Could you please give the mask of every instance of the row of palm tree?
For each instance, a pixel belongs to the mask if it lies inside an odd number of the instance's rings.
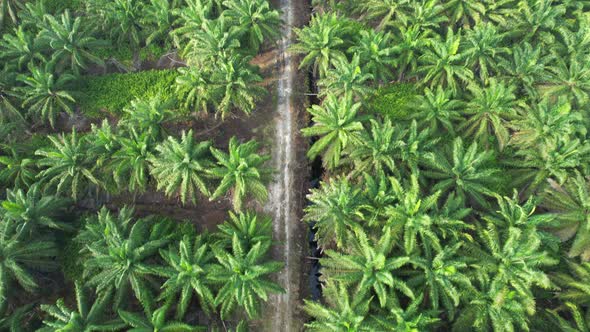
[[[303,220],[314,226],[315,238],[323,251],[319,260],[323,294],[322,301],[306,301],[304,308],[311,318],[306,326],[309,331],[361,331],[436,330],[447,331],[584,330],[588,328],[588,269],[587,193],[589,188],[588,103],[588,31],[587,6],[580,1],[562,2],[540,0],[488,1],[453,1],[373,0],[362,2],[344,1],[315,1],[318,10],[308,26],[295,30],[300,42],[293,46],[293,52],[302,54],[301,66],[315,74],[320,102],[307,110],[313,124],[302,130],[302,135],[314,138],[307,155],[312,159],[321,158],[325,172],[319,188],[311,190]],[[398,85],[408,101],[400,102],[389,87]]]

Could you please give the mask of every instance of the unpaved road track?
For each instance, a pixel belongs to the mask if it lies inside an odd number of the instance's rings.
[[[282,38],[278,45],[277,60],[277,90],[276,94],[275,135],[272,154],[273,165],[277,173],[270,187],[269,199],[264,210],[273,217],[273,237],[277,244],[273,253],[275,259],[284,262],[285,267],[278,276],[278,281],[285,289],[287,293],[271,297],[264,315],[263,331],[282,332],[301,331],[303,327],[303,319],[300,313],[302,301],[302,288],[306,285],[304,281],[303,260],[306,251],[305,228],[300,220],[307,169],[305,157],[305,145],[300,136],[300,123],[304,107],[302,97],[305,90],[303,77],[297,70],[297,59],[287,51],[294,40],[293,28],[305,22],[305,0],[276,0],[276,6],[282,11],[284,24],[282,30]]]

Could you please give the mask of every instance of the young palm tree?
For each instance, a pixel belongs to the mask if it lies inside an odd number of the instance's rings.
[[[428,34],[416,25],[406,27],[399,27],[400,32],[393,35],[393,50],[397,60],[396,67],[400,81],[406,74],[415,74],[418,67],[418,60],[423,52],[428,47],[429,43]]]
[[[380,172],[374,173],[362,173],[363,187],[361,200],[362,204],[359,209],[366,226],[373,230],[380,229],[384,221],[387,220],[386,210],[397,201],[395,194],[392,187],[391,178]]]
[[[265,215],[261,215],[250,211],[234,213],[230,211],[229,214],[229,220],[218,226],[218,231],[215,235],[216,239],[215,244],[227,249],[231,249],[233,238],[236,234],[242,244],[243,248],[248,249],[258,242],[262,243],[266,245],[270,245],[272,240],[272,219]]]
[[[211,283],[207,277],[208,271],[212,268],[213,256],[211,249],[206,242],[206,238],[202,236],[192,237],[185,234],[181,241],[176,245],[167,249],[161,249],[160,254],[167,265],[155,269],[157,274],[167,279],[162,286],[162,291],[159,298],[168,301],[173,301],[178,298],[177,302],[176,319],[182,319],[186,313],[193,296],[199,299],[200,308],[208,314],[215,308],[213,292],[211,288]]]
[[[557,313],[557,311],[549,311],[549,312],[553,319],[553,323],[557,326],[554,327],[560,331],[569,332],[586,332],[590,331],[590,314],[587,309],[585,310],[580,306],[574,304],[570,302],[566,302],[565,305],[572,319],[566,319]]]
[[[251,58],[242,56],[232,55],[225,61],[221,61],[213,72],[211,77],[213,90],[212,94],[219,97],[216,107],[216,115],[220,115],[223,121],[231,110],[237,109],[249,115],[256,106],[256,101],[266,93],[266,89],[258,85],[262,80],[257,67],[253,67],[250,63]]]
[[[347,21],[335,14],[327,14],[323,15],[314,15],[311,19],[310,24],[300,29],[294,29],[299,42],[291,47],[292,51],[298,54],[306,54],[299,65],[300,69],[305,68],[312,67],[315,74],[319,73],[322,76],[327,74],[333,60],[338,57],[345,57],[346,44],[344,38],[346,33],[348,32]]]
[[[22,9],[25,4],[19,0],[0,0],[0,29],[4,27],[9,18],[11,22],[16,25],[18,22],[18,11]]]
[[[396,153],[396,161],[398,173],[400,178],[409,177],[418,171],[418,164],[424,155],[436,149],[439,138],[433,138],[428,128],[420,131],[417,128],[417,122],[413,119],[409,126],[399,133],[397,140],[401,143]]]
[[[149,172],[149,159],[152,158],[153,141],[149,134],[144,133],[140,135],[133,128],[128,137],[119,137],[120,149],[113,154],[110,166],[113,168],[113,173],[114,179],[120,189],[132,192],[144,192],[147,188]]]
[[[2,40],[0,42],[0,59],[4,60],[8,64],[14,65],[19,70],[25,69],[28,64],[37,62],[41,63],[45,62],[45,59],[41,52],[38,39],[36,39],[34,35],[28,31],[24,30],[22,26],[20,26],[14,30],[14,34],[7,33],[2,36]]]
[[[468,267],[467,260],[457,254],[457,253],[463,243],[459,242],[458,243],[444,247],[442,251],[438,253],[433,257],[421,257],[413,258],[412,263],[419,267],[421,270],[415,270],[414,273],[407,283],[412,289],[423,288],[423,292],[428,296],[430,307],[434,310],[438,310],[442,305],[448,315],[450,320],[453,320],[456,310],[460,303],[464,299],[465,295],[475,291],[471,283],[468,273]]]
[[[548,67],[550,74],[550,86],[541,90],[546,96],[554,97],[565,96],[567,100],[576,101],[573,104],[579,108],[583,108],[587,106],[590,99],[588,96],[590,93],[590,65],[588,65],[587,60],[581,61],[573,59],[565,60],[558,57],[557,65]]]
[[[354,164],[354,169],[351,173],[355,175],[364,172],[368,172],[372,174],[378,174],[381,172],[388,174],[397,173],[395,157],[400,146],[406,144],[399,137],[402,130],[397,126],[393,126],[389,118],[382,122],[378,122],[374,119],[370,119],[370,130],[364,131],[359,139],[360,143],[352,149],[346,159],[346,163]]]
[[[552,281],[559,286],[561,290],[557,295],[560,300],[575,303],[579,305],[587,307],[590,303],[590,292],[585,281],[590,275],[590,263],[586,262],[583,262],[579,264],[568,260],[567,263],[567,268],[565,271],[556,273],[551,276]]]
[[[29,304],[27,305],[21,306],[15,309],[9,314],[5,314],[0,320],[0,328],[6,331],[13,332],[23,332],[28,331],[31,326],[27,319],[30,314],[34,304]],[[2,303],[3,299],[0,298],[0,306]]]
[[[143,28],[149,31],[149,34],[145,40],[146,45],[152,45],[167,39],[176,18],[175,11],[179,6],[181,0],[174,0],[170,1],[166,0],[150,0],[143,9],[143,17],[141,21]]]
[[[588,261],[590,258],[590,182],[577,171],[575,177],[571,177],[567,182],[562,185],[554,184],[551,188],[547,188],[541,204],[541,206],[550,211],[556,216],[558,223],[553,225],[563,241],[574,239],[568,252],[568,257],[575,257],[580,256],[583,261]]]
[[[209,152],[210,142],[208,141],[197,143],[194,140],[192,130],[187,133],[183,132],[180,141],[172,137],[167,137],[169,138],[155,147],[157,154],[148,159],[152,166],[151,174],[157,181],[157,186],[158,190],[164,190],[167,196],[180,195],[181,203],[185,204],[187,199],[194,203],[196,201],[197,191],[199,191],[206,196],[210,195],[208,187],[204,177],[207,171],[213,164],[210,158]]]
[[[418,73],[424,73],[425,75],[422,81],[432,87],[439,85],[447,87],[455,93],[458,91],[458,80],[465,82],[473,79],[473,72],[468,68],[463,65],[466,54],[460,52],[461,38],[460,32],[456,36],[453,30],[449,28],[445,39],[435,38],[430,41],[430,47],[419,58],[420,65],[417,70]]]
[[[526,42],[513,47],[511,51],[512,57],[500,58],[499,65],[499,71],[505,76],[510,78],[511,83],[516,84],[524,89],[529,95],[534,96],[538,94],[536,87],[539,81],[547,75],[545,68],[550,59],[543,51],[540,45],[533,46]]]
[[[377,21],[379,22],[376,28],[379,31],[398,22],[404,25],[407,21],[409,15],[408,10],[408,6],[411,2],[407,0],[398,1],[400,0],[370,0],[359,3],[358,7],[359,11],[363,13],[363,19],[366,21]]]
[[[516,11],[508,23],[511,28],[512,33],[527,41],[532,41],[539,44],[551,45],[554,41],[554,34],[559,21],[565,19],[564,15],[566,11],[565,6],[552,0],[527,0],[518,2],[518,11]]]
[[[3,145],[2,148],[3,155],[0,155],[0,184],[8,188],[29,188],[35,181],[36,176],[38,172],[35,159],[31,157],[29,151],[20,151],[18,146]]]
[[[431,310],[425,310],[421,308],[424,301],[424,297],[421,293],[404,308],[394,301],[388,301],[386,313],[380,313],[372,315],[372,319],[376,322],[378,330],[390,332],[403,331],[424,331],[431,330],[440,319],[436,318],[438,312]]]
[[[153,308],[154,300],[151,286],[155,283],[151,275],[154,269],[148,260],[169,243],[174,236],[172,223],[166,220],[140,219],[133,224],[131,222],[119,224],[104,207],[100,212],[98,218],[88,218],[85,228],[78,239],[84,247],[83,251],[88,252],[88,257],[84,262],[84,277],[88,285],[98,288],[96,293],[103,294],[114,289],[115,293],[114,309],[120,308],[128,302],[129,290],[147,308]],[[95,237],[101,231],[103,239],[93,242],[81,242],[82,239]]]
[[[321,272],[324,277],[348,286],[355,286],[355,295],[364,298],[363,294],[368,292],[376,294],[380,307],[384,307],[389,297],[397,298],[396,294],[390,290],[396,290],[410,298],[414,299],[414,293],[403,280],[399,278],[397,270],[411,262],[410,257],[393,255],[392,251],[394,243],[390,229],[385,228],[381,237],[374,240],[369,239],[365,233],[360,229],[355,230],[348,238],[347,244],[349,248],[345,254],[332,250],[325,250],[325,256],[319,260],[322,267]]]
[[[92,160],[87,156],[88,144],[87,140],[83,137],[79,138],[74,128],[72,133],[69,137],[63,134],[57,137],[49,136],[52,146],[35,151],[35,155],[41,156],[37,163],[43,170],[37,175],[41,183],[50,188],[55,188],[58,195],[66,192],[76,201],[85,189],[94,186],[99,188],[102,184],[96,176],[96,168]]]
[[[182,97],[179,97],[182,108],[189,111],[203,112],[203,113],[207,114],[209,106],[213,101],[213,87],[210,75],[210,73],[197,66],[192,66],[188,67],[183,67],[178,69],[179,75],[176,79],[175,84],[176,93]]]
[[[13,90],[16,84],[16,72],[13,67],[6,65],[0,70],[0,124],[5,124],[15,119],[14,125],[24,122],[24,118],[20,110],[15,107],[16,92]]]
[[[62,74],[57,77],[54,73],[54,69],[53,64],[49,63],[42,67],[29,66],[30,75],[19,75],[17,79],[26,85],[16,88],[17,95],[23,102],[22,106],[28,108],[28,114],[43,121],[48,121],[53,128],[57,114],[62,111],[72,115],[73,111],[72,105],[76,101],[68,89],[68,85],[76,78],[69,74]]]
[[[349,331],[366,332],[379,330],[379,327],[370,319],[369,314],[370,306],[372,299],[364,296],[357,296],[349,293],[349,289],[344,285],[330,281],[323,289],[323,294],[328,306],[325,306],[317,302],[306,300],[303,310],[315,320],[305,325],[307,331],[321,332],[326,331],[330,331],[345,332]]]
[[[373,90],[369,85],[369,81],[373,79],[372,74],[364,72],[359,63],[359,56],[355,54],[350,62],[345,58],[342,57],[336,58],[332,61],[333,69],[329,71],[323,78],[318,81],[318,86],[320,90],[319,96],[333,95],[338,98],[342,98],[351,94],[354,100],[364,100],[366,96],[371,94]]]
[[[178,321],[168,321],[166,316],[169,308],[168,304],[165,305],[153,311],[148,308],[144,308],[145,313],[133,313],[119,309],[118,311],[120,318],[131,328],[127,331],[140,332],[168,332],[166,331],[175,332],[184,332],[207,331],[207,327],[199,326],[194,326]]]
[[[65,69],[71,69],[76,75],[80,75],[80,69],[87,69],[87,62],[104,65],[101,59],[90,52],[108,44],[104,41],[98,40],[92,36],[93,30],[93,26],[82,21],[82,17],[71,18],[69,10],[67,10],[58,18],[50,15],[46,15],[47,27],[41,30],[39,34],[39,43],[43,46],[49,48],[52,54],[52,61],[57,64],[57,71],[61,72]]]
[[[519,108],[523,106],[523,102],[517,99],[515,93],[516,87],[498,80],[491,78],[488,86],[482,87],[472,84],[467,87],[471,94],[470,101],[465,104],[465,112],[469,117],[460,127],[466,136],[473,136],[484,147],[488,147],[491,142],[497,141],[500,151],[505,147],[510,137],[506,122],[516,117]]]
[[[43,228],[48,228],[69,231],[76,229],[70,224],[61,220],[65,213],[66,208],[69,203],[67,199],[60,198],[55,196],[45,195],[40,190],[39,186],[35,184],[29,188],[26,192],[20,189],[16,190],[7,190],[6,199],[1,203],[0,214],[5,218],[15,222],[19,233],[26,234],[31,237],[38,233]]]
[[[364,30],[360,31],[360,35],[357,42],[349,49],[350,53],[357,55],[360,60],[360,66],[364,72],[371,75],[376,80],[380,82],[386,82],[393,77],[393,67],[397,61],[394,55],[395,49],[392,40],[392,35],[388,33],[379,32],[372,30]]]
[[[215,1],[205,0],[183,0],[183,6],[173,9],[173,13],[177,18],[174,25],[178,27],[171,32],[176,48],[181,49],[190,41],[194,39],[195,35],[202,29],[203,23],[210,21],[215,21],[213,15]]]
[[[406,26],[415,26],[420,27],[421,30],[429,34],[434,34],[450,20],[444,13],[445,8],[439,1],[433,0],[427,0],[429,1],[417,2],[410,2],[410,8],[407,19],[407,23],[403,22],[398,22],[396,29],[401,29],[402,25]]]
[[[309,150],[307,156],[311,159],[315,159],[321,152],[323,155],[323,164],[329,169],[333,169],[337,167],[343,152],[348,146],[356,146],[360,141],[360,134],[363,129],[363,126],[357,114],[361,105],[360,103],[353,103],[352,96],[348,95],[340,100],[333,95],[328,95],[323,105],[313,105],[308,111],[312,116],[313,126],[302,130],[303,135],[307,137],[316,136],[322,136],[319,140],[315,142]]]
[[[158,141],[165,137],[165,130],[164,125],[173,115],[171,108],[171,102],[164,100],[159,96],[155,96],[148,99],[138,99],[131,101],[130,106],[123,110],[125,114],[119,125],[122,128],[128,131],[135,129],[140,133],[145,135],[154,141]]]
[[[249,249],[243,247],[237,235],[233,235],[231,253],[219,247],[212,247],[219,265],[214,265],[210,270],[208,277],[212,282],[221,286],[215,300],[215,305],[221,305],[220,314],[222,319],[226,319],[233,311],[237,305],[243,308],[250,319],[257,316],[259,312],[260,300],[267,301],[269,293],[284,293],[285,291],[281,286],[267,279],[267,275],[280,271],[283,267],[283,262],[265,261],[265,256],[270,246],[258,242]]]
[[[91,123],[91,131],[85,136],[89,144],[88,152],[89,158],[95,161],[98,167],[102,167],[110,162],[112,157],[117,150],[120,149],[119,136],[116,134],[117,128],[111,125],[108,119],[103,119],[100,126]]]
[[[236,30],[232,28],[227,19],[223,17],[213,20],[204,20],[196,30],[191,30],[184,28],[179,28],[177,34],[181,35],[186,42],[180,46],[182,50],[181,54],[186,59],[189,65],[199,65],[203,67],[209,66],[213,67],[219,63],[227,62],[233,54],[239,53],[240,44]]]
[[[0,221],[0,306],[14,290],[14,282],[21,286],[26,292],[33,292],[38,288],[38,284],[35,279],[33,271],[40,271],[45,272],[55,270],[58,266],[55,259],[58,254],[58,250],[54,242],[39,237],[31,238],[22,236],[18,231],[16,222],[3,218]]]
[[[109,319],[107,312],[112,293],[107,293],[99,297],[92,303],[89,302],[88,293],[84,288],[81,282],[75,281],[75,291],[77,308],[73,310],[69,308],[65,305],[64,299],[58,299],[55,305],[48,305],[42,304],[41,309],[47,313],[49,317],[43,321],[44,327],[38,330],[40,332],[46,332],[67,330],[76,331],[114,331],[122,328],[126,325],[119,319]]]
[[[509,54],[510,49],[504,46],[504,35],[499,32],[494,24],[486,23],[476,24],[476,26],[466,34],[463,47],[465,55],[465,65],[474,69],[476,76],[477,74],[483,83],[487,83],[490,76],[496,74],[498,67],[498,59],[505,54]]]
[[[212,147],[210,148],[212,155],[216,158],[218,166],[209,170],[210,174],[215,178],[221,179],[221,182],[211,196],[210,200],[216,199],[232,191],[232,203],[235,210],[240,211],[247,195],[250,194],[258,201],[262,203],[267,200],[268,194],[265,184],[272,170],[263,166],[270,158],[270,156],[258,154],[259,145],[254,139],[240,145],[235,136],[230,139],[227,153]]]
[[[468,27],[481,21],[482,16],[484,16],[486,11],[486,5],[480,1],[472,0],[454,0],[448,1],[445,5],[445,9],[449,11],[448,16],[450,17],[451,23],[459,25]]]
[[[110,35],[110,39],[119,44],[128,44],[135,50],[139,47],[143,39],[143,26],[142,22],[144,2],[137,0],[115,0],[99,2],[97,10],[98,12],[97,22],[103,22],[103,29]]]
[[[257,52],[264,39],[273,40],[280,36],[280,27],[281,21],[279,12],[270,8],[270,3],[266,0],[227,0],[222,2],[227,9],[223,11],[223,16],[228,18],[239,31],[247,36],[247,42],[253,52]]]
[[[419,96],[412,102],[410,107],[416,111],[414,117],[422,123],[428,124],[427,127],[431,133],[443,135],[448,134],[455,135],[455,125],[462,119],[460,111],[462,104],[459,100],[455,99],[454,95],[451,90],[444,89],[439,85],[436,90],[432,90],[426,86],[423,94]]]
[[[315,223],[314,228],[316,232],[315,237],[320,247],[326,247],[335,242],[338,247],[343,246],[347,236],[347,232],[360,227],[363,216],[360,211],[362,206],[361,195],[361,190],[351,185],[348,180],[344,179],[333,178],[329,183],[322,183],[319,189],[312,189],[311,192],[307,197],[312,204],[305,208],[305,215],[303,220],[309,223]]]
[[[485,196],[490,196],[494,194],[495,189],[500,187],[503,182],[500,176],[501,170],[492,165],[496,157],[493,150],[482,151],[478,150],[478,146],[476,142],[473,143],[466,149],[461,138],[456,138],[453,142],[452,147],[452,151],[446,151],[446,155],[438,151],[429,153],[424,156],[424,164],[426,169],[422,174],[429,178],[434,179],[434,186],[430,189],[434,192],[440,191],[444,193],[449,192],[464,201],[473,200],[480,206],[486,207],[489,206]]]

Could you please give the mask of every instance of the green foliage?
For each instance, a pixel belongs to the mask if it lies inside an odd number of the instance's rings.
[[[119,310],[119,315],[124,322],[131,328],[130,331],[140,332],[175,331],[182,332],[203,331],[207,331],[206,327],[199,326],[197,327],[177,321],[167,321],[166,314],[168,310],[168,305],[166,305],[153,311],[149,310],[144,313],[134,313],[122,310]]]
[[[368,107],[370,111],[385,117],[391,118],[392,120],[403,119],[407,119],[410,114],[408,107],[409,102],[416,96],[416,89],[413,84],[403,83],[393,84],[380,88],[371,99]]]
[[[83,77],[81,82],[79,104],[81,111],[89,116],[94,117],[104,110],[116,114],[121,114],[124,108],[128,106],[131,101],[136,99],[145,100],[158,96],[164,101],[174,100],[174,82],[178,74],[175,70],[157,70],[152,71],[144,71],[136,73],[112,74],[97,76],[87,76]]]

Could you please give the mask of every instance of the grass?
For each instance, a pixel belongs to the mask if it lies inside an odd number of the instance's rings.
[[[396,83],[380,88],[371,99],[369,104],[369,108],[371,112],[377,113],[392,119],[408,119],[410,114],[408,113],[407,104],[417,95],[416,86],[410,83]]]

